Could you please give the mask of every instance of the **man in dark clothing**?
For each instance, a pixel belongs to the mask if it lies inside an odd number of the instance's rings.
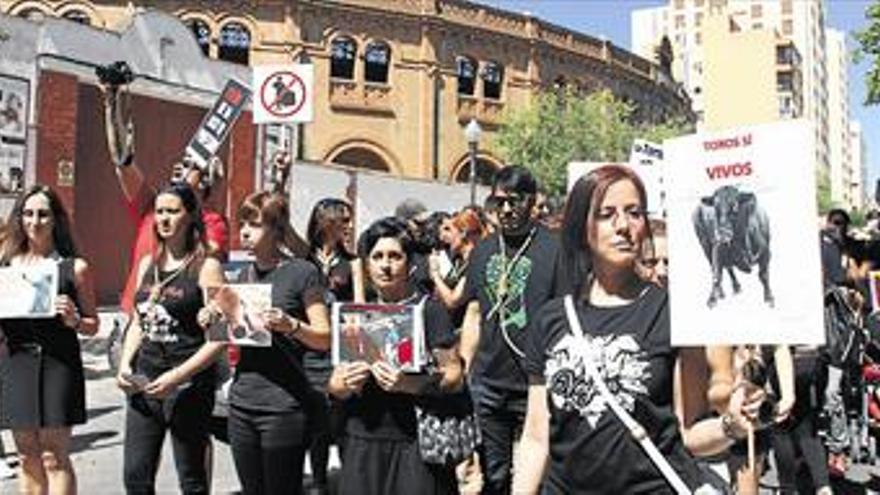
[[[523,360],[523,348],[529,332],[534,331],[530,319],[554,294],[554,270],[558,247],[558,240],[545,228],[534,221],[531,214],[537,188],[535,180],[524,167],[511,166],[499,170],[493,181],[492,196],[496,206],[501,230],[479,244],[472,255],[465,288],[466,314],[462,329],[461,346],[471,379],[471,385],[483,441],[480,460],[484,483],[483,494],[508,494],[511,486],[512,446],[522,428],[526,409],[527,381]]]

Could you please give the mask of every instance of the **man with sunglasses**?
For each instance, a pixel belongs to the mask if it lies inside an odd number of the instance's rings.
[[[526,168],[510,165],[499,170],[494,177],[491,195],[499,223],[499,231],[480,243],[472,255],[464,291],[467,310],[462,329],[461,346],[471,380],[472,393],[483,442],[480,454],[480,462],[483,475],[483,494],[510,494],[512,476],[512,449],[524,423],[528,382],[523,361],[527,333],[533,330],[531,318],[554,294],[554,278],[558,241],[547,229],[536,222],[532,215],[537,189],[536,181]]]

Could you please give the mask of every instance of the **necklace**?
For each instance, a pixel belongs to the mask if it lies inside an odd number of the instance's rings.
[[[530,245],[538,228],[533,227],[525,240],[515,253],[513,257],[508,260],[506,252],[506,243],[504,242],[503,235],[499,235],[499,252],[502,258],[502,269],[496,289],[499,301],[505,300],[509,289],[509,277],[519,260]]]
[[[169,284],[188,267],[194,257],[194,253],[190,253],[185,257],[180,266],[163,279],[160,277],[160,273],[158,263],[153,264],[154,283],[153,287],[151,287],[148,300],[151,304],[151,306],[158,302],[161,296],[162,290]]]

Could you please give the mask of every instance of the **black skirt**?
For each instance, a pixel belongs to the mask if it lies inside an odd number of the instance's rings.
[[[383,495],[406,494],[435,495],[454,495],[459,493],[454,468],[427,464],[422,461],[416,441],[385,440],[350,436],[346,439],[339,491],[339,495]]]

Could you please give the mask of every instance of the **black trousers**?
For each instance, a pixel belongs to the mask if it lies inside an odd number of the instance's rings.
[[[482,495],[508,495],[511,491],[513,459],[513,445],[521,433],[525,417],[527,400],[525,395],[480,385],[473,395],[476,399],[476,412],[483,443],[480,449],[480,463],[483,476]]]
[[[824,386],[819,379],[821,375],[819,367],[825,365],[818,358],[802,358],[796,357],[794,362],[795,366],[795,386],[796,402],[790,417],[786,422],[774,429],[773,440],[774,455],[776,461],[779,481],[783,493],[789,494],[798,493],[798,487],[806,480],[799,476],[798,459],[802,459],[809,473],[809,482],[813,485],[806,491],[813,491],[824,486],[830,486],[826,453],[823,445],[818,436],[817,421],[817,412],[820,408],[820,400]]]
[[[308,443],[308,436],[306,432],[307,417],[303,411],[275,412],[255,411],[232,404],[229,413],[229,438],[236,470],[245,495],[302,494],[303,463]]]
[[[206,453],[209,440],[209,426],[214,397],[212,388],[193,385],[163,399],[149,398],[140,393],[130,396],[126,417],[124,448],[124,482],[127,494],[155,494],[155,478],[161,457],[162,446],[167,432],[171,433],[173,452],[181,492],[187,494],[209,493],[210,489],[206,466]]]

